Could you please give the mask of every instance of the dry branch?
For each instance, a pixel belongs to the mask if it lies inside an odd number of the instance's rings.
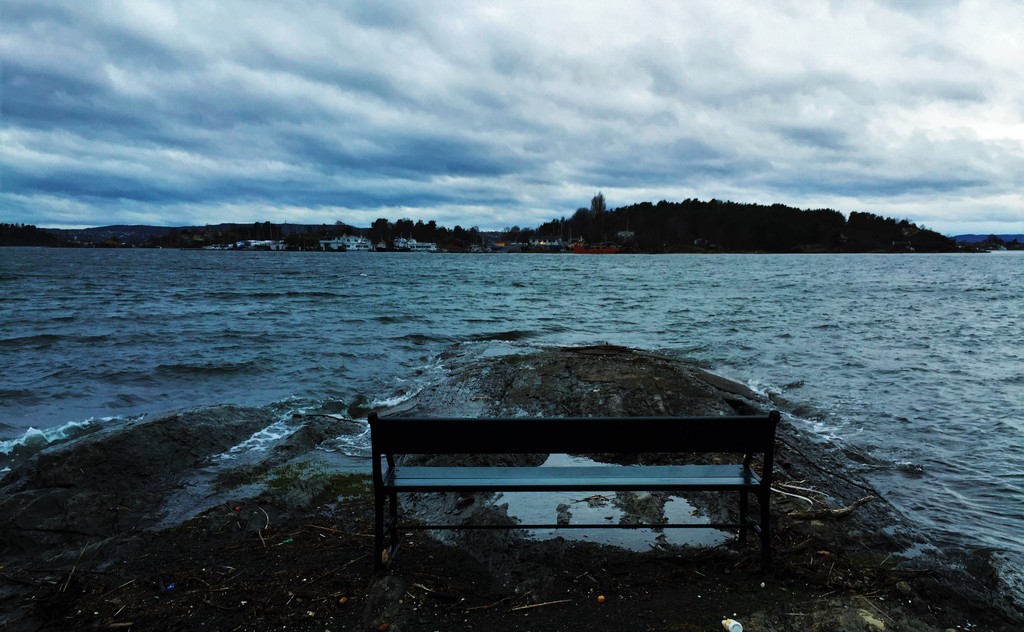
[[[545,606],[558,604],[571,602],[571,599],[560,599],[562,600],[557,600],[534,604],[519,606],[510,609],[510,611],[518,611],[536,608]]]
[[[798,511],[789,513],[788,516],[795,520],[832,519],[846,517],[861,506],[875,499],[875,495],[869,495],[860,499],[845,507],[834,509],[827,509],[808,511]]]

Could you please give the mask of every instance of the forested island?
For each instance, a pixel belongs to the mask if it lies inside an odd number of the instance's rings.
[[[953,252],[963,250],[1023,249],[1019,236],[994,236],[961,242],[913,223],[863,212],[851,212],[848,217],[833,209],[800,209],[780,204],[766,205],[726,201],[689,199],[679,202],[645,202],[607,210],[603,195],[596,194],[588,207],[578,208],[572,216],[552,220],[534,228],[508,227],[501,231],[482,231],[476,227],[443,227],[432,221],[380,218],[367,227],[357,227],[342,223],[313,225],[265,222],[179,227],[139,226],[111,226],[73,230],[43,228],[22,224],[0,223],[0,246],[204,248],[272,242],[287,250],[317,250],[323,240],[352,235],[364,237],[384,251],[399,237],[437,244],[440,250],[450,252],[541,252],[562,251],[575,242],[613,244],[622,252],[646,253],[719,252],[815,253],[910,252]]]
[[[599,194],[593,198],[590,208],[579,208],[570,219],[562,218],[542,225],[536,230],[539,235],[557,234],[582,237],[585,241],[607,241],[611,235],[618,236],[620,241],[632,240],[636,250],[642,252],[687,252],[704,251],[784,253],[793,252],[950,252],[958,250],[955,240],[930,230],[920,228],[906,220],[897,220],[868,213],[854,212],[847,218],[838,211],[830,209],[803,210],[779,204],[768,206],[725,201],[689,199],[677,203],[662,201],[656,204],[645,202],[608,211],[604,209],[604,197]]]

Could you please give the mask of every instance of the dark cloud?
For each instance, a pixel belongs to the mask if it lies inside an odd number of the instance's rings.
[[[50,3],[10,0],[4,5],[2,122],[3,212],[13,220],[47,225],[106,224],[144,216],[154,221],[284,219],[357,222],[394,214],[486,227],[535,224],[573,211],[602,189],[612,204],[697,197],[854,210],[892,209],[906,217],[925,212],[934,228],[1003,220],[1024,205],[1017,187],[1024,172],[1024,134],[1019,119],[1024,79],[1015,45],[1024,10],[1009,1],[991,0],[982,12],[953,1],[934,11],[898,3],[750,5],[727,2],[570,3],[557,7],[529,2],[490,6],[457,0],[429,3],[299,1],[295,3]]]
[[[839,151],[851,148],[849,134],[846,130],[808,126],[780,125],[775,128],[785,143],[832,151]]]

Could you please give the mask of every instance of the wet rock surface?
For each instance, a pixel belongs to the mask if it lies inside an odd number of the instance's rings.
[[[150,528],[160,520],[163,502],[194,470],[271,423],[273,419],[260,409],[220,406],[149,420],[135,421],[121,427],[108,427],[42,451],[28,463],[15,469],[0,482],[0,513],[8,517],[0,528],[4,541],[15,550],[30,552],[73,546],[86,540],[95,542],[116,534],[127,534]]]
[[[783,411],[777,456],[772,571],[761,569],[756,542],[700,548],[657,545],[640,553],[592,542],[530,539],[523,531],[452,531],[433,537],[418,531],[403,534],[403,546],[390,572],[375,577],[371,562],[372,504],[365,475],[339,471],[324,446],[333,436],[363,433],[365,425],[330,414],[310,415],[298,430],[263,455],[197,478],[214,457],[276,421],[267,411],[226,406],[189,412],[93,434],[46,450],[0,480],[1,540],[6,555],[0,563],[0,625],[5,629],[195,629],[388,630],[550,629],[715,630],[726,615],[742,620],[745,630],[1012,630],[1024,623],[1020,609],[1001,591],[988,550],[963,553],[938,551],[874,490],[851,471],[851,455],[810,434],[787,414],[787,402],[767,401],[748,389],[669,356],[599,345],[479,359],[464,351],[443,358],[450,374],[389,414],[416,416],[591,416],[756,414],[777,407]],[[420,519],[511,524],[500,499],[452,494],[412,497],[405,508]],[[657,521],[664,511],[666,494],[629,494],[604,499],[631,519]],[[715,521],[736,512],[735,498],[696,493],[686,500]],[[655,458],[651,455],[590,456],[615,462]],[[567,520],[579,504],[565,503],[550,512]],[[191,512],[187,500],[167,501],[202,486]],[[523,462],[541,463],[547,455],[532,455]]]

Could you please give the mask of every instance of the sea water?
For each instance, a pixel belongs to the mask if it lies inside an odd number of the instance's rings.
[[[95,425],[195,406],[228,403],[275,407],[286,420],[291,411],[327,406],[343,412],[348,404],[380,405],[400,401],[443,372],[443,354],[454,347],[480,355],[527,352],[543,346],[612,343],[696,359],[709,369],[796,404],[797,422],[871,460],[853,465],[899,509],[923,524],[935,547],[991,547],[1023,568],[1024,459],[1024,256],[1020,253],[913,255],[460,255],[391,253],[243,252],[0,248],[0,461]],[[340,447],[365,459],[366,435]],[[267,435],[290,431],[284,427],[267,429]]]

